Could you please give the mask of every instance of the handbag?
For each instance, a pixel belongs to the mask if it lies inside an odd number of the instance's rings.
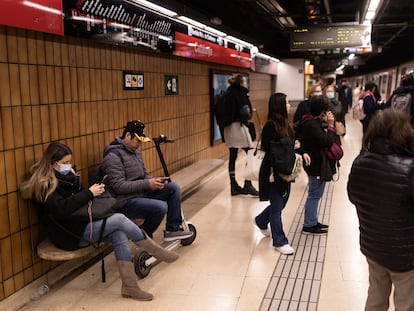
[[[341,147],[338,143],[334,141],[334,143],[329,148],[325,148],[323,149],[325,154],[330,161],[339,161],[343,156],[343,151]]]
[[[288,137],[284,137],[277,141],[273,140],[269,142],[270,162],[272,167],[274,171],[280,174],[289,175],[292,173],[296,160],[295,152],[294,147],[294,140]]]
[[[288,182],[292,182],[298,177],[302,170],[303,166],[303,160],[301,155],[296,153],[295,154],[295,159],[294,166],[292,170],[291,174],[286,175],[286,174],[279,173],[279,176],[284,180]]]
[[[247,121],[252,117],[252,113],[250,107],[246,104],[247,105],[243,105],[239,110],[239,115],[240,121]]]
[[[259,180],[259,176],[260,168],[265,154],[264,150],[259,149],[257,145],[255,149],[249,149],[247,153],[247,159],[246,166],[244,170],[244,179],[246,180],[250,180],[257,181]]]
[[[95,197],[90,201],[75,211],[71,215],[74,219],[85,220],[90,220],[90,216],[94,220],[104,219],[115,213],[117,200],[113,197],[111,195],[107,190],[102,195]]]

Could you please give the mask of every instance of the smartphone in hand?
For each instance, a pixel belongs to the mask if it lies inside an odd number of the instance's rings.
[[[106,182],[107,178],[107,174],[106,176],[105,174],[100,183],[102,184]]]

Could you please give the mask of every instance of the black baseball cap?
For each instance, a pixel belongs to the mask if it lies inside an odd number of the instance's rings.
[[[144,133],[145,124],[138,120],[133,120],[128,122],[127,122],[126,126],[124,126],[125,131],[135,135],[141,142],[147,142],[151,141],[151,139],[147,137]]]

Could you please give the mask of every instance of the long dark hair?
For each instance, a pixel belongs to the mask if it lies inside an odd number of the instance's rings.
[[[275,130],[277,138],[286,137],[286,136],[291,137],[293,136],[293,132],[290,120],[289,121],[286,105],[287,104],[286,99],[287,95],[283,93],[275,93],[270,96],[269,100],[268,109],[268,119],[274,122],[275,126]]]

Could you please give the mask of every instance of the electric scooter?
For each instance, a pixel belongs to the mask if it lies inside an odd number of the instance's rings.
[[[135,270],[136,275],[141,278],[145,278],[149,273],[152,267],[161,262],[149,254],[146,250],[140,249],[135,255],[133,260],[134,264]],[[166,242],[167,241],[162,242],[160,246],[170,250],[177,248],[180,244],[183,246],[187,246],[193,243],[196,237],[196,227],[191,223],[185,220],[184,215],[181,209],[182,220],[183,218],[182,226],[184,230],[188,230],[194,233],[191,237],[185,239]],[[163,143],[173,143],[174,141],[161,134],[161,135],[153,139],[164,173],[166,182],[170,182],[172,181],[169,174],[164,158],[160,145]]]

